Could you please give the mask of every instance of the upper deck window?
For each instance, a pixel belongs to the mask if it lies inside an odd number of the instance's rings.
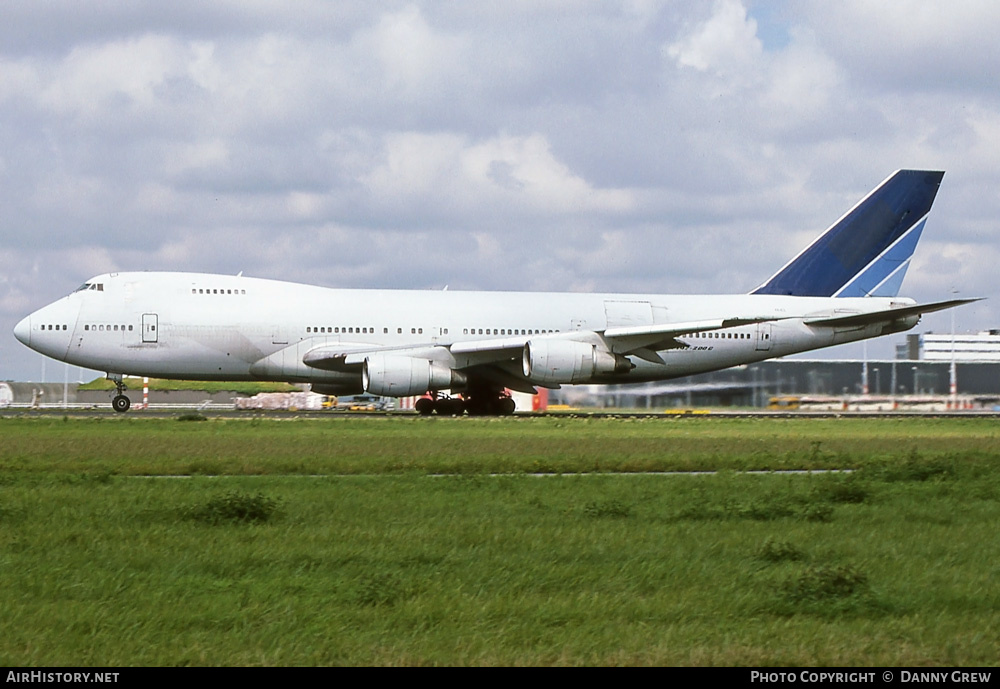
[[[246,289],[241,289],[205,288],[192,287],[192,294],[207,295],[246,295]]]

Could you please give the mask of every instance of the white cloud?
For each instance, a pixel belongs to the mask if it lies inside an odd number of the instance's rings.
[[[858,86],[885,91],[964,91],[967,95],[980,91],[992,80],[993,68],[1000,59],[1000,44],[996,39],[1000,21],[1000,5],[989,0],[970,0],[954,3],[942,3],[929,0],[902,0],[894,2],[874,3],[863,0],[846,0],[832,3],[789,3],[788,10],[797,20],[811,26],[825,47],[850,73]]]
[[[839,110],[838,104],[832,101],[841,94],[842,76],[836,63],[815,45],[810,34],[796,31],[789,45],[772,56],[770,63],[770,75],[762,97],[764,102],[771,107],[776,115],[786,121],[812,121],[823,116],[833,110]]]
[[[193,170],[216,169],[224,168],[230,161],[231,157],[229,144],[224,139],[218,138],[213,139],[182,143],[167,150],[164,157],[164,171],[171,176],[185,173]]]
[[[99,45],[85,45],[74,48],[59,65],[53,67],[49,81],[40,95],[41,104],[59,113],[77,114],[89,120],[106,117],[113,112],[150,111],[160,99],[157,92],[170,77],[189,77],[186,67],[192,48],[167,36],[148,35]]]
[[[933,2],[717,3],[544,3],[304,2],[293,13],[278,5],[254,2],[235,13],[184,0],[138,11],[124,1],[89,6],[59,1],[13,4],[0,27],[0,190],[0,333],[8,333],[19,317],[109,268],[221,271],[349,286],[557,289],[654,292],[747,290],[763,280],[896,167],[927,166],[949,171],[904,291],[933,299],[958,278],[966,295],[994,292],[1000,143],[1000,94],[994,85],[1000,6],[977,0],[948,5]],[[0,358],[0,379],[22,364],[16,341]],[[998,317],[989,302],[974,312],[980,320]]]
[[[456,213],[467,213],[503,206],[512,214],[542,215],[588,213],[617,213],[627,211],[635,204],[628,190],[597,190],[555,158],[545,138],[540,135],[495,137],[476,143],[470,143],[463,137],[450,134],[428,134],[405,132],[386,136],[384,158],[361,180],[377,202],[431,207]]]
[[[418,6],[410,5],[400,11],[383,15],[375,27],[361,36],[358,43],[372,51],[381,66],[383,86],[403,93],[407,99],[419,98],[427,88],[433,88],[462,65],[463,42],[460,37],[454,37],[436,32],[427,22]]]
[[[321,194],[301,192],[290,192],[287,197],[287,207],[291,218],[304,219],[317,218],[322,214],[327,205],[327,200],[325,196]]]
[[[746,9],[739,0],[716,0],[713,6],[712,15],[706,20],[696,25],[679,40],[666,46],[666,53],[681,65],[705,72],[710,72],[720,77],[735,78],[750,71],[763,54],[762,44],[756,35],[756,21],[748,17]]]

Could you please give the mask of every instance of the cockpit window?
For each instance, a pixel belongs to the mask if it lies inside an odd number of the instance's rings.
[[[103,283],[85,283],[79,287],[76,291],[94,290],[99,291],[103,291]]]

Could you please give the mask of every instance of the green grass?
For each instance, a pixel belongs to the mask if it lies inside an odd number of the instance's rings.
[[[947,471],[952,462],[990,468],[1000,451],[997,423],[991,419],[634,419],[557,417],[500,419],[332,416],[328,418],[270,420],[252,416],[199,423],[179,423],[177,419],[147,419],[136,414],[83,419],[0,417],[3,450],[0,454],[0,472],[91,472],[116,474],[272,474],[465,473],[614,471],[765,470],[869,467],[902,472],[915,457],[918,471]]]
[[[672,420],[335,418],[318,420],[211,420],[197,424],[133,417],[84,420],[0,418],[0,665],[554,665],[992,665],[1000,655],[1000,472],[992,422],[977,420]],[[722,470],[714,475],[526,475],[531,471],[595,471]],[[857,468],[853,474],[742,474],[738,469]],[[179,473],[191,478],[142,478]]]

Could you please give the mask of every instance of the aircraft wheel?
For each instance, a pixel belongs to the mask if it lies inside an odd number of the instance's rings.
[[[440,398],[434,401],[434,410],[441,416],[454,416],[460,414],[462,411],[461,402],[450,398]]]
[[[516,404],[512,397],[504,397],[497,400],[496,408],[499,415],[511,415],[515,412]]]
[[[434,401],[425,397],[417,400],[414,406],[415,410],[421,415],[424,416],[431,415],[434,410]]]
[[[465,408],[470,416],[478,416],[487,415],[489,412],[488,405],[480,398],[476,397],[466,401],[465,404]]]
[[[131,405],[130,399],[124,395],[116,395],[112,401],[112,405],[115,412],[122,413],[128,411]]]

